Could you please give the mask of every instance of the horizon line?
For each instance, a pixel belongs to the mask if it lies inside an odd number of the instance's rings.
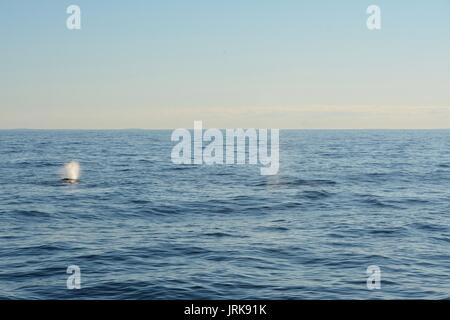
[[[192,130],[195,128],[185,127],[181,127],[177,128],[0,128],[0,131],[133,131],[131,130],[140,131],[164,131],[180,129],[187,129]],[[324,131],[328,130],[333,131],[382,131],[380,130],[389,131],[434,131],[450,130],[450,127],[444,128],[267,128],[260,127],[252,129],[267,129],[271,130],[276,129],[286,131]],[[251,129],[252,127],[245,128],[241,127],[229,127],[225,128],[216,128],[221,130],[228,129]],[[204,127],[203,130],[216,129],[215,127]]]

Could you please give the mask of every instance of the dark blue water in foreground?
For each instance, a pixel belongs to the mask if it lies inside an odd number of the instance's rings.
[[[0,131],[0,298],[115,299],[235,299],[258,298],[271,299],[450,298],[450,131],[282,131],[281,136],[281,164],[279,176],[260,176],[258,166],[177,166],[170,162],[170,131]],[[80,183],[72,185],[60,183],[58,171],[62,165],[71,160],[80,161],[83,170]],[[381,290],[369,291],[366,286],[366,267],[377,264],[382,270]],[[82,290],[66,289],[67,267],[74,264],[81,267]]]

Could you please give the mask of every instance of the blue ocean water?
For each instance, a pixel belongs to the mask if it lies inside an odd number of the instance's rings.
[[[0,299],[345,299],[450,298],[450,131],[281,131],[280,171],[277,176],[260,176],[259,166],[183,166],[171,164],[171,131],[18,131],[0,131]],[[76,184],[61,183],[58,171],[69,160],[78,160],[83,168],[80,182]],[[381,290],[368,290],[366,269],[370,264],[381,267]],[[66,269],[69,265],[78,265],[81,270],[81,290],[68,290]]]

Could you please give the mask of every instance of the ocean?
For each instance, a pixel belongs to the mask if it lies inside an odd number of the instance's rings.
[[[171,162],[171,131],[133,130],[99,131],[0,130],[0,299],[423,299],[450,299],[450,131],[314,130],[281,130],[280,135],[280,168],[277,176],[261,176],[259,165],[176,165]],[[59,170],[70,160],[79,161],[82,170],[79,182],[70,184],[61,181]],[[81,289],[69,290],[67,267],[75,264],[80,270]],[[380,289],[368,290],[367,283],[369,265],[380,268]]]

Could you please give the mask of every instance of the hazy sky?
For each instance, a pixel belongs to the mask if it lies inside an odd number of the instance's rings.
[[[1,0],[0,5],[0,128],[161,128],[192,127],[194,120],[203,120],[206,127],[333,128],[450,128],[450,0],[413,1],[403,0],[367,1],[303,0],[211,0],[105,1],[97,0],[47,1]],[[81,30],[73,31],[66,29],[66,8],[71,4],[78,4],[82,9]],[[380,5],[382,12],[382,30],[368,31],[366,8],[372,4]]]

